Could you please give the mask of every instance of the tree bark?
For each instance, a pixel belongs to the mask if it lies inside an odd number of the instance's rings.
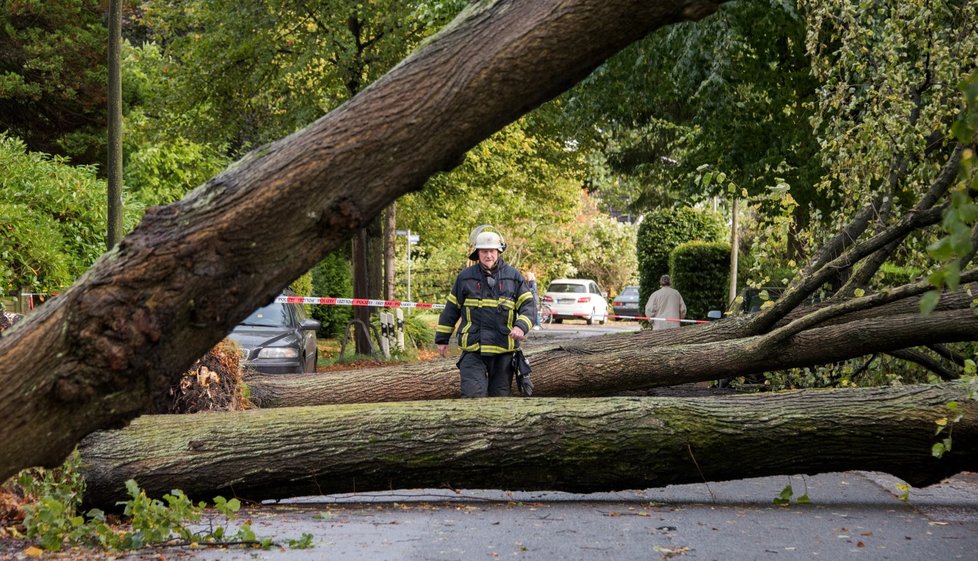
[[[175,204],[149,209],[140,225],[100,259],[76,284],[0,339],[0,402],[6,422],[0,428],[0,481],[31,465],[57,466],[83,436],[94,430],[123,425],[162,397],[182,373],[259,305],[267,303],[401,195],[420,188],[431,174],[456,166],[466,151],[500,128],[572,86],[617,51],[660,26],[710,15],[722,1],[686,0],[499,0],[471,6],[435,38],[354,98],[300,132],[256,150]]]
[[[855,469],[888,472],[916,486],[931,484],[959,471],[978,469],[978,402],[967,398],[968,384],[960,383],[866,389],[820,390],[705,398],[486,399],[473,408],[468,400],[298,408],[230,413],[140,417],[124,430],[93,433],[80,446],[87,486],[86,502],[108,507],[125,498],[125,480],[133,478],[153,497],[178,488],[197,500],[209,500],[218,494],[256,500],[295,496],[417,488],[485,488],[511,490],[607,491],[785,474],[811,474]],[[931,455],[932,445],[947,435],[935,436],[936,421],[947,416],[949,401],[957,401],[964,417],[952,427],[952,448],[940,461]]]
[[[916,298],[852,314],[832,323],[805,330],[778,344],[756,345],[764,336],[744,337],[749,316],[667,331],[645,331],[625,336],[618,334],[592,338],[529,354],[535,396],[607,396],[624,391],[718,379],[843,360],[878,352],[888,352],[930,343],[973,340],[978,328],[978,318],[970,307],[971,297],[964,290],[946,297],[939,310],[925,317],[919,313]],[[458,371],[452,359],[358,371],[296,376],[254,376],[246,378],[252,402],[261,408],[348,403],[357,403],[455,398],[459,395]]]

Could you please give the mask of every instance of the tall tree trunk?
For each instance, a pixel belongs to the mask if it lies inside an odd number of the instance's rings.
[[[357,230],[353,237],[352,252],[353,294],[354,299],[370,299],[369,272],[369,239],[367,228],[363,227]],[[370,319],[370,309],[365,306],[353,306],[353,318],[359,322],[354,325],[354,331],[355,353],[363,355],[368,355],[372,349],[369,333]]]
[[[731,231],[730,236],[731,242],[731,251],[729,276],[728,303],[733,303],[737,296],[737,280],[739,271],[738,262],[740,249],[739,244],[738,216],[739,212],[739,206],[738,197],[732,197],[731,214]]]
[[[384,245],[384,300],[395,300],[395,251],[396,229],[396,202],[388,206],[385,212]]]
[[[384,212],[380,212],[371,222],[368,232],[368,251],[369,299],[383,299],[384,291],[384,259],[385,251]]]
[[[124,430],[94,433],[80,444],[87,486],[86,502],[108,507],[125,498],[125,480],[133,478],[153,497],[177,487],[196,499],[208,500],[219,494],[257,500],[295,496],[411,488],[478,488],[586,492],[649,488],[674,484],[787,474],[808,474],[859,469],[889,472],[914,485],[927,485],[959,471],[978,469],[978,402],[967,398],[967,384],[811,391],[705,398],[486,399],[322,407],[174,416],[142,416]],[[947,416],[947,402],[958,401],[964,417],[953,426],[953,449],[938,461],[931,453],[937,420]]]
[[[0,406],[6,422],[0,425],[0,480],[29,465],[57,466],[83,436],[97,429],[122,426],[165,395],[181,374],[255,308],[272,300],[286,286],[347,240],[399,196],[421,188],[432,174],[455,167],[468,149],[533,108],[563,92],[623,47],[664,25],[708,16],[724,1],[684,0],[498,0],[475,4],[419,50],[357,96],[303,130],[254,151],[177,203],[148,210],[141,223],[70,288],[0,338]],[[303,201],[303,212],[295,213],[295,201]]]

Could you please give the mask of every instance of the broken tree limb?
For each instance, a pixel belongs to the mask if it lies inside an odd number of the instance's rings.
[[[947,367],[938,360],[917,349],[904,349],[896,351],[891,351],[888,354],[896,358],[917,364],[923,367],[943,380],[946,381],[957,379],[961,377],[961,371],[957,369],[952,369]]]
[[[978,328],[978,318],[968,304],[971,300],[962,291],[957,300],[964,308],[942,310],[923,316],[908,305],[902,314],[881,313],[882,307],[849,322],[827,324],[805,330],[778,344],[763,344],[764,337],[737,337],[730,334],[749,319],[731,318],[731,327],[718,322],[674,330],[601,337],[530,354],[535,396],[607,396],[625,391],[719,379],[844,360],[878,352],[888,352],[924,344],[973,340]],[[438,360],[431,362],[374,369],[299,376],[259,376],[246,378],[252,402],[261,408],[290,406],[454,398],[459,395],[458,372],[453,360]]]
[[[753,345],[758,346],[778,344],[785,341],[793,335],[813,326],[824,324],[828,319],[841,316],[851,312],[870,309],[906,298],[919,296],[933,289],[933,285],[926,280],[865,296],[844,300],[811,312],[791,321],[785,325],[776,327],[758,339]],[[970,270],[961,274],[961,282],[967,284],[978,280],[978,270]]]
[[[968,384],[957,382],[939,385],[787,392],[706,398],[485,399],[333,406],[138,418],[126,429],[93,433],[79,445],[87,487],[85,503],[108,507],[125,498],[125,481],[132,478],[153,497],[177,488],[202,501],[221,495],[257,500],[296,496],[418,488],[476,488],[588,492],[657,487],[666,485],[787,474],[807,474],[851,470],[885,471],[920,487],[961,471],[978,469],[978,403],[967,398]],[[952,427],[952,449],[940,461],[931,454],[937,420],[947,416],[949,401],[957,401],[964,417]]]
[[[782,296],[769,308],[758,313],[751,323],[751,334],[760,334],[770,329],[789,313],[796,308],[810,295],[832,277],[836,276],[839,270],[847,269],[890,244],[904,240],[911,232],[937,223],[943,216],[944,210],[949,203],[938,204],[951,186],[958,175],[963,146],[956,143],[939,174],[935,178],[927,192],[923,193],[913,209],[900,217],[894,224],[866,239],[850,245],[843,253],[804,275],[796,276]]]

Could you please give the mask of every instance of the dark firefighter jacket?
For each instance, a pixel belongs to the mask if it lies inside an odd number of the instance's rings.
[[[532,293],[520,273],[500,259],[491,276],[496,282],[490,282],[486,273],[478,263],[463,270],[456,279],[444,309],[440,315],[435,337],[436,344],[448,344],[457,322],[461,319],[458,330],[458,344],[463,351],[499,354],[513,351],[519,346],[509,335],[512,328],[518,325],[524,332],[529,333],[533,323],[531,318],[537,313]]]

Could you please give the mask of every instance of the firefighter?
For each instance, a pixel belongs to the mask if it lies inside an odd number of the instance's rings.
[[[491,231],[482,231],[475,237],[473,250],[469,257],[477,263],[462,270],[455,281],[445,307],[440,315],[435,337],[435,342],[441,356],[446,357],[451,336],[458,322],[457,341],[462,352],[457,364],[460,371],[461,393],[462,398],[510,395],[513,376],[513,354],[532,327],[536,311],[532,292],[519,271],[502,260],[501,255],[507,247],[499,234]]]

